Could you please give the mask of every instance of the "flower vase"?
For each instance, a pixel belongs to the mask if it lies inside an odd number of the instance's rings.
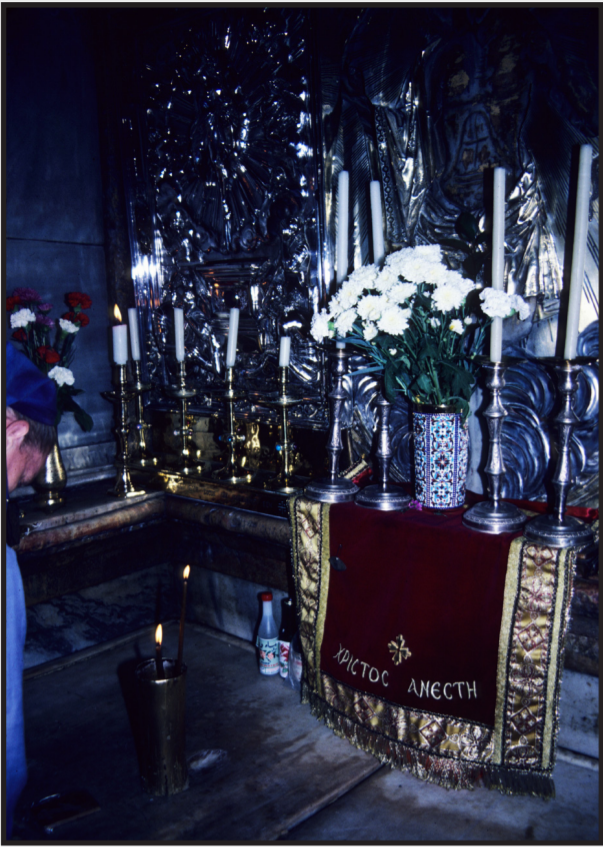
[[[424,507],[438,509],[452,509],[462,507],[465,499],[465,490],[468,462],[468,420],[463,421],[462,415],[449,406],[416,405],[413,410],[414,471],[415,499]]]
[[[59,446],[56,441],[46,460],[45,464],[33,481],[32,485],[38,493],[36,500],[37,504],[47,511],[51,511],[59,507],[63,502],[62,492],[67,482],[67,476],[61,455]]]

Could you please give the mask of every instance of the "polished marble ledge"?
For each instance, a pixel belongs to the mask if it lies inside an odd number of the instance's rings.
[[[96,483],[66,493],[65,503],[54,512],[48,513],[39,508],[33,500],[21,503],[21,537],[16,553],[32,553],[47,548],[85,539],[98,534],[117,530],[155,520],[171,520],[182,521],[286,545],[290,543],[291,536],[288,519],[223,505],[196,500],[160,491],[153,491],[134,498],[119,498],[107,493],[105,483]]]

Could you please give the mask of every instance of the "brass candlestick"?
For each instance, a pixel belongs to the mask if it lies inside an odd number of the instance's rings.
[[[348,369],[348,362],[349,354],[344,349],[336,348],[331,354],[331,360],[334,364],[335,378],[335,388],[329,393],[330,405],[330,432],[327,447],[327,451],[329,455],[329,476],[310,483],[305,490],[306,496],[314,500],[331,503],[342,502],[353,500],[359,489],[352,481],[338,476],[339,466],[339,459],[343,446],[341,432],[341,410],[346,396],[343,387],[343,379]]]
[[[278,392],[257,392],[248,396],[259,404],[280,410],[279,437],[276,448],[280,458],[281,467],[277,475],[264,483],[265,487],[285,494],[295,494],[303,489],[292,484],[293,472],[293,456],[297,446],[291,441],[288,418],[288,409],[292,406],[303,402],[306,398],[300,394],[291,392],[288,385],[289,373],[289,366],[279,368],[279,378],[280,388]]]
[[[246,457],[238,458],[236,454],[236,446],[245,441],[245,436],[237,434],[234,407],[234,401],[245,396],[245,392],[234,387],[234,371],[233,367],[226,367],[226,389],[217,393],[224,399],[226,418],[226,433],[220,438],[226,445],[227,449],[225,465],[213,472],[212,476],[216,481],[235,483],[250,482],[256,474],[245,466]]]
[[[500,499],[500,494],[502,479],[505,469],[503,458],[501,435],[504,418],[508,415],[501,402],[501,392],[505,385],[504,374],[507,367],[501,363],[483,363],[487,374],[486,383],[491,393],[491,403],[483,413],[487,420],[489,436],[488,462],[485,469],[488,479],[488,488],[489,500],[478,503],[466,511],[463,517],[463,524],[476,531],[492,534],[518,531],[525,524],[527,517],[518,507]]]
[[[129,448],[128,437],[130,427],[128,421],[128,404],[134,395],[127,387],[126,374],[126,365],[117,365],[117,375],[116,390],[107,392],[101,392],[102,396],[114,404],[116,423],[115,431],[118,441],[119,450],[116,459],[117,475],[115,485],[108,493],[121,498],[127,498],[140,496],[146,493],[143,489],[135,489],[130,477],[128,467]]]
[[[191,457],[192,452],[190,444],[192,437],[192,429],[187,422],[187,418],[188,400],[197,394],[196,389],[188,387],[186,381],[185,363],[182,360],[179,364],[179,381],[177,385],[168,387],[167,393],[180,401],[180,426],[176,429],[174,434],[180,436],[181,443],[180,456],[180,465],[179,469],[181,473],[188,474],[202,471],[201,467],[192,462]]]
[[[557,371],[559,390],[562,396],[562,407],[555,420],[558,425],[559,436],[558,449],[558,459],[552,483],[555,490],[555,505],[553,514],[541,515],[527,522],[525,529],[525,537],[533,542],[555,548],[582,547],[593,541],[593,533],[591,528],[580,520],[566,514],[566,504],[571,482],[570,443],[573,428],[579,421],[573,409],[573,398],[578,386],[577,379],[582,366],[574,361],[565,360],[555,365]]]
[[[148,430],[152,427],[144,420],[144,407],[142,399],[142,395],[152,387],[150,383],[143,383],[141,375],[141,365],[139,360],[133,360],[134,377],[133,381],[128,383],[128,389],[135,395],[135,411],[136,419],[135,428],[138,446],[138,457],[133,463],[141,467],[145,467],[157,464],[157,458],[151,455],[148,442]]]

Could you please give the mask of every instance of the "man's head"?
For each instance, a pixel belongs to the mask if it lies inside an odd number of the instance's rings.
[[[9,493],[19,486],[31,482],[44,465],[46,459],[56,440],[56,430],[54,423],[56,415],[56,389],[54,383],[36,367],[33,363],[11,345],[7,343],[6,354],[7,392],[6,403],[6,464],[8,489]]]
[[[56,428],[52,426],[35,421],[18,412],[11,407],[6,408],[6,461],[8,489],[9,493],[18,487],[30,483],[42,468],[56,440]]]

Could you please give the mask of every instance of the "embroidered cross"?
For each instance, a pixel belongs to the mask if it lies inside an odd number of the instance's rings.
[[[403,636],[399,635],[388,644],[388,648],[392,654],[392,659],[396,665],[400,664],[403,660],[408,658],[412,655],[410,650],[405,646],[405,642]]]

